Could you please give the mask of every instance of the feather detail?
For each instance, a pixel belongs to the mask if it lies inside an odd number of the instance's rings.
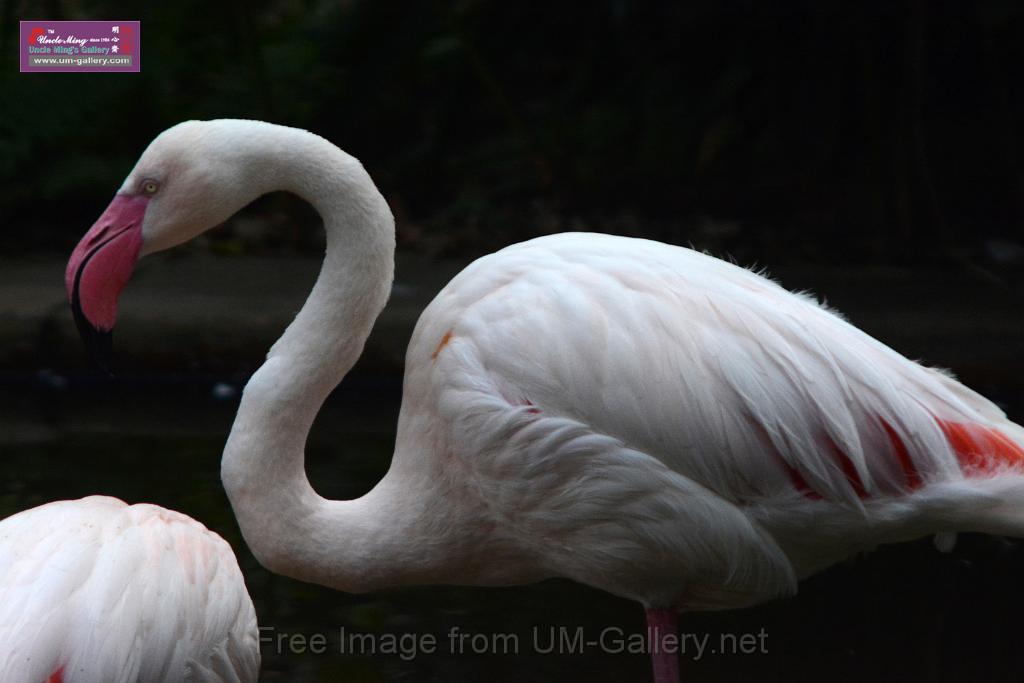
[[[197,522],[181,514],[151,505],[129,505],[112,498],[96,496],[79,500],[54,502],[0,520],[0,681],[61,681],[67,683],[157,681],[256,681],[259,664],[258,635],[255,614],[234,555],[227,543]],[[232,652],[231,668],[214,664]]]

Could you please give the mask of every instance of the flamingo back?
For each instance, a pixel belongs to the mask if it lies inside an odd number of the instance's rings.
[[[0,522],[0,680],[35,681],[59,680],[65,683],[104,681],[256,681],[259,665],[258,634],[255,613],[234,554],[226,541],[185,515],[153,505],[128,505],[114,498],[95,496],[79,500],[54,502],[16,514]]]

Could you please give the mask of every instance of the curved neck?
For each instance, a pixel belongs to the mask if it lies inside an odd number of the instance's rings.
[[[329,501],[320,497],[309,484],[304,467],[304,446],[311,426],[325,399],[359,358],[366,339],[391,290],[394,262],[394,222],[387,204],[359,162],[316,135],[293,129],[279,128],[273,138],[260,139],[259,165],[260,191],[289,190],[311,203],[322,215],[327,235],[326,256],[318,279],[302,309],[270,351],[266,361],[247,383],[222,459],[222,479],[246,541],[259,560],[270,569],[297,578],[350,590],[363,590],[367,578],[382,577],[388,570],[380,551],[388,539],[382,528],[388,501],[388,487],[382,485],[355,501]]]

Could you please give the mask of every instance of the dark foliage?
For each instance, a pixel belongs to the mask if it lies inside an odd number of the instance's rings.
[[[406,246],[474,253],[554,230],[586,228],[640,235],[784,260],[891,261],[943,260],[969,254],[988,240],[1018,240],[1024,220],[1024,171],[1019,127],[1024,119],[1024,14],[1014,0],[962,3],[814,1],[520,3],[474,0],[409,3],[282,0],[150,3],[144,10],[101,0],[53,0],[44,3],[4,2],[0,16],[0,211],[3,225],[27,224],[31,230],[6,233],[12,247],[66,250],[98,213],[146,143],[160,130],[184,118],[258,117],[315,130],[362,159],[394,204]],[[121,17],[142,19],[142,74],[17,74],[16,19],[33,16],[61,19]]]

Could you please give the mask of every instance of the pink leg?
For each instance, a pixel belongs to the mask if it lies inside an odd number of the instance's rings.
[[[678,652],[676,646],[678,642],[678,615],[674,609],[646,609],[648,632],[652,649],[651,653],[654,675],[654,683],[679,683]],[[670,642],[666,644],[666,636],[670,637]]]

